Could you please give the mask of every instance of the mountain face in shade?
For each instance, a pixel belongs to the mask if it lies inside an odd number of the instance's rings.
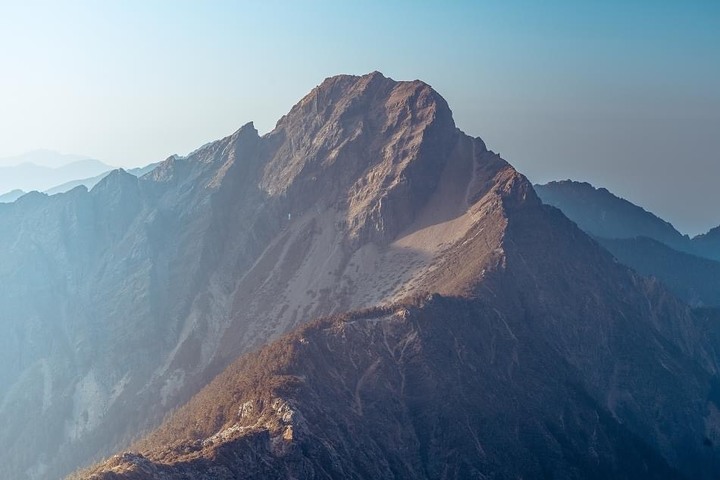
[[[704,256],[715,260],[720,261],[720,226],[718,226],[706,233],[693,238],[693,243],[696,251]]]
[[[304,262],[315,261],[312,252],[319,247],[323,268],[305,276],[306,262],[283,274],[290,292],[296,275],[304,279],[306,294],[322,305],[336,298],[346,299],[325,308],[307,306],[286,325],[308,322],[322,311],[356,310],[314,321],[256,352],[242,356],[154,432],[123,453],[74,476],[85,479],[316,478],[715,478],[719,473],[718,352],[715,311],[693,311],[656,282],[632,273],[555,208],[543,205],[526,179],[500,158],[454,128],[445,104],[429,87],[414,83],[395,83],[376,75],[329,79],[294,108],[259,145],[282,145],[261,168],[261,188],[269,197],[294,197],[280,212],[288,212],[286,229],[329,215],[324,203],[334,197],[335,232],[341,232],[340,250],[325,239],[323,222],[308,232],[302,247],[289,240],[271,257],[283,259],[288,251],[305,251]],[[245,309],[264,303],[268,314],[255,309],[256,322],[274,325],[290,307],[272,310],[293,298],[288,295],[269,298],[259,288],[241,297]],[[411,96],[420,110],[403,121],[392,120],[399,104],[394,95],[418,88]],[[274,268],[263,266],[261,278],[267,288],[276,288]],[[227,330],[235,345],[250,341],[238,325]],[[327,272],[339,290],[312,288]],[[424,118],[433,119],[418,138],[412,125]],[[398,125],[408,138],[389,147],[385,141],[400,137]],[[347,137],[363,141],[364,149],[347,146]],[[243,328],[252,328],[252,317],[246,317]],[[342,148],[322,146],[325,139]],[[381,306],[357,310],[363,303]],[[330,171],[337,181],[323,179]]]
[[[656,277],[666,284],[675,294],[694,306],[720,306],[720,235],[714,235],[714,231],[691,239],[678,233],[673,226],[644,209],[614,195],[603,188],[596,188],[587,183],[574,182],[569,180],[534,186],[544,203],[557,207],[587,233],[594,237],[619,260],[644,275]]]
[[[681,234],[669,223],[642,208],[614,195],[604,188],[596,188],[588,183],[566,180],[535,186],[536,191],[544,203],[557,207],[583,230],[594,237],[613,239],[626,239],[640,237],[652,238],[676,250],[693,253],[693,249],[689,238]]]
[[[612,253],[618,260],[634,269],[641,274],[658,278],[673,292],[692,306],[700,307],[705,306],[720,306],[720,262],[675,250],[658,241],[645,237],[639,237],[632,239],[597,239],[599,243]]]
[[[596,478],[682,478],[665,460],[585,393],[573,368],[536,338],[517,339],[531,332],[503,318],[489,306],[477,301],[431,296],[406,305],[332,318],[315,323],[234,364],[160,429],[139,445],[144,454],[125,453],[112,458],[100,467],[77,477],[94,479],[329,478]]]

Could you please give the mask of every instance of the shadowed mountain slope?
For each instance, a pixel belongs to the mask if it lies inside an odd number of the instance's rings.
[[[620,261],[632,267],[641,274],[656,277],[668,286],[673,292],[692,306],[720,306],[720,262],[674,250],[662,243],[655,240],[643,237],[632,239],[597,239],[606,248]]]
[[[693,253],[693,248],[688,237],[681,234],[669,223],[642,208],[614,195],[604,188],[596,188],[588,183],[567,180],[534,186],[543,203],[557,207],[584,231],[595,237],[613,239],[624,239],[640,237],[648,237],[663,243],[676,250]]]
[[[653,276],[665,283],[673,292],[693,306],[720,306],[720,256],[715,255],[715,243],[712,239],[713,232],[690,239],[676,231],[670,224],[641,208],[615,196],[603,188],[597,189],[586,183],[574,182],[569,180],[534,186],[536,190],[545,203],[558,207],[583,230],[594,237],[620,261],[644,275]]]
[[[708,258],[720,261],[720,226],[717,226],[706,233],[693,238],[693,244],[697,252]]]
[[[577,372],[539,341],[513,338],[527,332],[511,329],[500,315],[481,303],[432,295],[406,305],[321,320],[254,354],[239,360],[161,428],[138,446],[145,454],[122,454],[111,459],[95,474],[87,472],[79,478],[107,479],[330,478],[533,478],[682,478],[665,461],[592,399],[578,383]]]

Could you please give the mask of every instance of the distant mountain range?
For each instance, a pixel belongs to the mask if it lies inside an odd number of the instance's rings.
[[[18,155],[5,157],[0,157],[0,167],[11,167],[26,164],[32,164],[38,166],[50,168],[60,168],[72,163],[80,162],[86,160],[91,160],[91,158],[83,155],[71,154],[65,154],[54,151],[45,149],[39,149]]]
[[[26,187],[12,190],[0,196],[0,203],[11,203],[30,191],[38,191],[51,195],[66,192],[81,185],[91,189],[114,169],[100,161],[86,160],[74,160],[70,163],[59,167],[46,167],[28,163],[12,166],[0,167],[0,185],[7,187],[11,185],[22,185]],[[160,164],[154,163],[144,167],[132,168],[125,171],[136,176],[142,176]],[[75,156],[61,155],[61,159],[75,158]],[[48,188],[42,188],[49,184],[53,185]],[[51,160],[46,160],[46,163],[51,163]],[[93,173],[101,170],[99,174]]]
[[[19,198],[27,193],[22,190],[13,190],[4,194],[0,195],[0,203],[11,203],[15,201]]]
[[[695,309],[661,282],[624,265],[619,246],[613,255],[601,243],[603,208],[586,209],[599,215],[592,238],[559,209],[543,203],[530,182],[483,142],[460,131],[443,96],[423,81],[395,81],[375,72],[363,76],[341,75],[326,79],[297,103],[268,134],[260,136],[252,123],[183,157],[171,157],[141,178],[116,169],[91,189],[78,188],[53,196],[31,192],[0,210],[0,479],[54,480],[85,465],[71,476],[82,480],[305,479],[715,479],[720,475],[720,310]],[[658,219],[637,230],[675,241],[678,236]],[[615,239],[634,233],[620,217],[610,228]]]
[[[26,191],[44,191],[62,184],[76,180],[95,177],[113,169],[114,168],[95,159],[78,159],[74,156],[59,155],[55,157],[45,156],[44,165],[27,162],[11,165],[9,164],[10,160],[6,159],[0,164],[0,192],[4,193],[17,190]],[[72,159],[71,163],[59,164],[60,161]],[[14,157],[14,160],[21,160],[27,157]],[[34,158],[38,155],[28,155],[29,158]]]
[[[692,238],[680,233],[668,222],[642,208],[614,195],[605,188],[596,188],[588,183],[567,180],[533,186],[544,203],[557,207],[583,230],[594,237],[619,260],[643,274],[653,276],[661,280],[677,294],[694,306],[720,306],[720,226],[705,234]]]
[[[94,177],[75,180],[59,185],[44,191],[45,194],[51,195],[68,192],[72,189],[82,185],[91,190],[96,185],[104,178],[112,172],[108,171]],[[142,176],[151,171],[160,164],[159,162],[150,164],[144,167],[131,168],[124,171],[138,177]]]

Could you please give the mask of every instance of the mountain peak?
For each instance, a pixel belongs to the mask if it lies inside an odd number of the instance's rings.
[[[300,202],[333,204],[339,200],[349,207],[347,222],[355,236],[368,235],[384,243],[400,231],[405,220],[411,220],[408,208],[403,208],[404,214],[393,210],[400,204],[422,205],[437,183],[437,174],[443,169],[458,141],[458,133],[449,108],[444,99],[428,85],[420,81],[399,82],[374,72],[363,76],[342,75],[326,79],[299,102],[278,122],[277,127],[265,137],[274,148],[273,156],[266,165],[261,186],[270,196],[299,194],[306,197]]]
[[[239,128],[236,132],[234,132],[232,136],[234,137],[239,136],[245,134],[254,134],[256,137],[258,134],[258,132],[254,125],[254,121],[250,121],[245,124]]]
[[[339,75],[327,78],[292,108],[290,112],[279,121],[277,128],[282,128],[294,122],[299,117],[303,119],[314,116],[337,120],[344,115],[353,115],[358,114],[367,106],[372,106],[376,109],[368,109],[363,112],[370,116],[383,106],[389,113],[394,109],[408,107],[408,103],[418,96],[423,96],[423,101],[427,107],[437,104],[438,108],[447,112],[450,120],[453,120],[448,107],[444,99],[427,84],[418,80],[410,81],[396,81],[376,71],[361,76],[351,75]],[[382,105],[390,101],[389,105]]]
[[[112,171],[96,184],[91,191],[94,195],[107,195],[109,194],[114,196],[118,195],[129,188],[136,189],[138,182],[138,178],[121,168]]]

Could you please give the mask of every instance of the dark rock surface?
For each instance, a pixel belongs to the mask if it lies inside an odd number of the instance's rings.
[[[555,352],[548,351],[542,338],[519,340],[515,335],[526,333],[480,302],[434,296],[397,308],[319,321],[233,365],[167,424],[141,444],[144,454],[124,454],[109,459],[97,474],[85,473],[83,479],[331,478],[682,478],[664,460],[585,392],[577,371]]]

